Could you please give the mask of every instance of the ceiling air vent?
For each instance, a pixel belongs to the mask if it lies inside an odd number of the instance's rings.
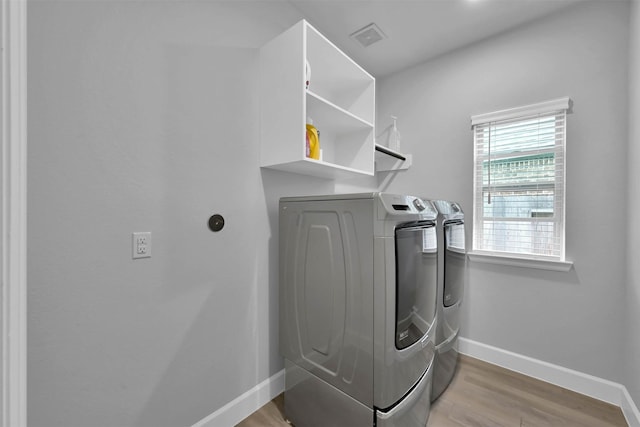
[[[350,35],[351,38],[359,42],[363,47],[367,47],[376,42],[386,38],[384,34],[375,23],[372,23],[356,31]]]

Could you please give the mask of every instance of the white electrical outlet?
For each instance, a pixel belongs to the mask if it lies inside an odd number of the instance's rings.
[[[142,258],[146,258],[151,257],[151,232],[133,232],[132,235],[132,259]]]

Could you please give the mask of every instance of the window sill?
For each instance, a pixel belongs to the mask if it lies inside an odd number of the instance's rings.
[[[468,252],[467,254],[471,262],[489,263],[493,264],[529,268],[533,268],[554,271],[567,272],[573,267],[573,262],[569,261],[562,261],[548,260],[529,258],[523,258],[512,256],[506,256],[493,254],[489,254],[481,252]]]

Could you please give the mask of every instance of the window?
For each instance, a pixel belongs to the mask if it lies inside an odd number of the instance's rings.
[[[473,251],[487,254],[564,261],[565,233],[565,161],[566,115],[572,103],[569,97],[557,100],[472,117],[474,137],[474,215]]]

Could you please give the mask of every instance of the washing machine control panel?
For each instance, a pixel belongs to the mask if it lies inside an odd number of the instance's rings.
[[[431,202],[438,212],[447,218],[447,220],[460,219],[464,219],[464,215],[463,211],[461,207],[458,203],[450,201],[438,200],[431,200]]]
[[[429,202],[417,197],[406,195],[401,195],[385,193],[381,193],[380,198],[385,211],[380,213],[385,216],[389,215],[393,216],[402,215],[418,215],[423,219],[434,219],[437,214],[436,210]]]

